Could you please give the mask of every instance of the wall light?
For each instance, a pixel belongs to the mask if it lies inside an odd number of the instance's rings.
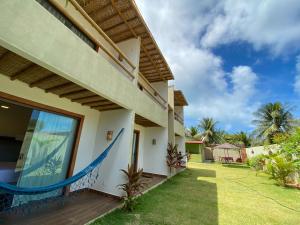
[[[5,109],[9,109],[10,107],[5,105],[1,105],[1,108]]]
[[[156,145],[156,139],[152,139],[152,145]]]
[[[113,131],[107,131],[106,136],[107,141],[111,141],[113,137]]]

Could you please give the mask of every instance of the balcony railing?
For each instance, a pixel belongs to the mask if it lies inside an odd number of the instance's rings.
[[[142,73],[139,73],[138,80],[138,85],[141,91],[145,92],[148,96],[149,96],[156,102],[164,109],[168,108],[167,107],[167,102],[159,93],[151,84],[143,75]]]
[[[49,0],[50,3],[54,6],[66,17],[82,32],[91,40],[96,44],[98,48],[102,49],[107,55],[110,58],[120,67],[126,72],[132,81],[135,77],[132,71],[134,71],[136,67],[121,50],[105,33],[94,21],[85,11],[75,0],[69,0],[67,4],[71,4],[92,27],[97,31],[100,35],[112,48],[118,56],[116,56],[109,50],[105,47],[103,43],[90,32],[80,23],[78,21],[75,17],[68,12],[65,5],[56,0]],[[127,65],[124,65],[124,60]]]
[[[76,13],[68,10],[67,6],[60,1],[54,0],[48,0],[58,11],[74,24],[78,30],[79,30],[95,44],[97,49],[99,48],[103,50],[109,58],[110,58],[128,74],[131,80],[134,80],[135,76],[133,73],[136,67],[121,50],[106,34],[94,21],[76,1],[77,0],[69,0],[68,3],[72,5],[76,11],[78,13],[87,21],[90,26],[96,30],[101,37],[110,45],[110,48],[105,47],[102,40],[99,40],[99,37],[95,37],[95,33],[88,30],[83,24],[79,22],[78,18],[74,14]],[[138,78],[138,83],[139,89],[144,92],[164,109],[168,108],[167,107],[167,102],[143,75],[140,72]]]
[[[183,125],[184,124],[184,120],[183,119],[180,115],[175,112],[174,111],[174,116],[175,120],[176,120]]]

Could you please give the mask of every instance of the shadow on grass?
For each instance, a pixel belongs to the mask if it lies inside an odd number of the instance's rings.
[[[218,207],[217,188],[216,183],[207,180],[216,177],[216,174],[214,170],[191,168],[189,168],[175,176],[158,187],[150,191],[138,199],[138,207],[131,213],[121,210],[117,210],[96,221],[93,225],[106,225],[110,224],[125,225],[199,225],[218,225],[219,218],[218,215]]]
[[[232,168],[246,169],[250,169],[251,168],[247,165],[243,164],[222,164],[223,167]]]

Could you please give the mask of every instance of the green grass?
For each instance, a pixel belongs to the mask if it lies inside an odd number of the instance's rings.
[[[300,224],[300,191],[286,188],[278,186],[264,174],[255,175],[255,173],[245,166],[232,165],[226,166],[219,164],[207,164],[190,162],[188,169],[172,178],[162,185],[144,195],[138,199],[139,204],[136,210],[132,214],[119,209],[97,221],[92,225],[296,225]],[[194,159],[198,157],[193,156]]]
[[[191,154],[191,158],[190,158],[189,162],[196,162],[200,163],[202,160],[202,158],[200,154]]]

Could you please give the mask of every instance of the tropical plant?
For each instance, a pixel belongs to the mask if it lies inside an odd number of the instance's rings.
[[[294,124],[294,120],[291,111],[292,110],[289,106],[285,106],[283,105],[279,102],[274,102],[276,103],[269,103],[262,106],[253,114],[256,118],[253,122],[257,127],[255,131],[256,132],[258,136],[263,138],[269,143],[273,143],[273,138],[275,134],[289,132],[292,130]]]
[[[139,169],[137,172],[134,168],[134,165],[128,165],[127,171],[122,169],[121,171],[126,175],[127,181],[126,183],[119,185],[121,190],[125,191],[125,195],[123,196],[124,204],[123,208],[128,211],[133,211],[136,205],[136,203],[135,196],[140,193],[141,189],[145,187],[146,184],[141,180],[142,175],[143,173],[143,169]]]
[[[256,175],[257,175],[259,171],[263,171],[264,169],[265,163],[266,165],[266,160],[267,156],[262,154],[258,154],[260,155],[257,155],[253,157],[248,160],[248,165],[256,171]]]
[[[209,145],[218,143],[222,142],[223,136],[224,136],[224,132],[225,131],[217,130],[216,126],[217,122],[212,118],[203,118],[198,126],[202,132],[201,135],[202,136],[202,140],[206,146],[210,146]]]
[[[292,161],[288,160],[284,155],[276,155],[272,157],[267,165],[267,170],[271,175],[273,179],[277,180],[280,185],[286,185],[288,182],[288,176],[297,171],[297,169],[296,164]]]
[[[191,126],[189,130],[190,131],[190,135],[193,137],[199,133],[199,128],[196,126]]]
[[[275,144],[281,144],[285,142],[290,136],[290,134],[288,133],[279,133],[275,134],[272,138],[272,142]]]
[[[177,167],[178,159],[178,149],[177,151],[178,146],[176,145],[171,144],[173,143],[168,143],[167,154],[166,158],[166,162],[170,170],[170,174],[172,172],[172,168],[176,168]]]

